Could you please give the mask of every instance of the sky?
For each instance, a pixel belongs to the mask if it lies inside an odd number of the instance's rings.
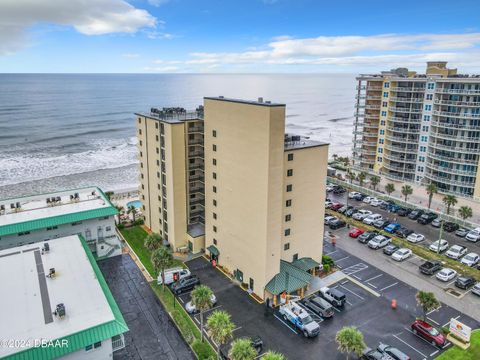
[[[480,1],[382,0],[99,0],[0,0],[0,73],[348,73],[377,72],[397,67],[407,67],[413,70],[424,71],[426,61],[448,61],[450,66],[458,68],[460,73],[480,73]]]

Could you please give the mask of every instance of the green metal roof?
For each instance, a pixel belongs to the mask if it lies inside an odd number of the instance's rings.
[[[217,256],[219,255],[219,251],[215,245],[211,245],[207,247],[207,250],[209,250],[211,254]]]
[[[29,348],[1,359],[16,360],[51,360],[68,354],[84,348],[88,345],[111,338],[112,337],[129,331],[128,327],[112,294],[94,258],[83,237],[79,236],[82,245],[88,258],[107,301],[114,316],[114,320],[101,324],[55,340],[68,340],[68,347],[39,347]]]
[[[315,268],[321,265],[319,263],[311,258],[309,257],[304,257],[299,259],[298,259],[293,262],[292,265],[296,267],[305,271],[307,271]]]
[[[280,268],[280,272],[274,276],[266,286],[265,289],[272,294],[278,295],[284,292],[291,293],[308,285],[312,279],[312,275],[288,262],[281,259]]]

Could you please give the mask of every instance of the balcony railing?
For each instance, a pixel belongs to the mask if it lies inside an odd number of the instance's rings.
[[[202,126],[195,126],[191,127],[188,127],[188,133],[204,133],[204,127]]]
[[[389,101],[397,102],[414,103],[421,103],[425,100],[422,98],[414,98],[396,97],[391,97],[390,96]]]
[[[475,130],[480,131],[480,124],[478,125],[460,124],[442,121],[441,121],[436,118],[432,118],[431,122],[431,126],[433,126],[450,129],[472,130]]]
[[[403,113],[420,113],[424,110],[421,108],[415,108],[397,107],[389,107],[389,111]]]
[[[421,119],[417,119],[407,118],[391,116],[390,118],[389,116],[389,120],[396,122],[407,123],[417,124],[421,123]]]
[[[455,180],[450,178],[445,177],[436,175],[427,171],[425,175],[426,178],[434,181],[448,185],[454,185],[468,187],[474,188],[475,184],[475,182],[471,182],[459,180]]]
[[[433,131],[430,133],[431,137],[445,139],[449,140],[468,141],[476,142],[480,141],[480,137],[470,137],[465,134],[461,134],[457,132],[456,134],[448,134],[446,133],[434,132]]]
[[[401,162],[409,164],[417,162],[416,161],[416,156],[412,157],[401,156],[399,155],[395,155],[387,153],[384,152],[383,157],[391,161]]]
[[[381,91],[382,89],[382,87],[380,86],[367,86],[366,90],[368,91],[366,92],[373,91]]]
[[[437,93],[448,94],[480,94],[480,89],[455,89],[441,88],[437,88],[436,91]]]
[[[378,110],[380,109],[380,105],[368,104],[366,104],[365,107],[367,110]]]
[[[392,86],[391,91],[398,92],[423,92],[425,91],[425,87],[393,87]]]
[[[387,125],[387,130],[393,132],[401,133],[414,134],[419,134],[420,130],[420,128],[414,128],[398,127],[389,125],[388,127]]]
[[[198,145],[203,147],[204,146],[204,142],[203,139],[195,140],[197,139],[193,140],[192,140],[188,142],[188,146],[198,146]]]
[[[365,117],[365,119],[369,119],[378,120],[380,116],[377,112],[377,114],[375,114],[368,113],[364,115]]]
[[[458,101],[439,99],[435,99],[433,103],[439,105],[443,105],[450,106],[448,105],[455,106],[476,107],[480,107],[480,102],[462,101]]]
[[[393,152],[408,153],[416,153],[418,148],[409,146],[406,144],[403,146],[397,146],[386,144],[384,145],[385,149]]]
[[[200,164],[194,163],[196,164],[189,164],[189,165],[188,169],[191,170],[199,170],[203,171],[204,169],[204,164]]]
[[[480,112],[479,114],[469,113],[462,113],[454,112],[442,111],[434,110],[433,113],[434,115],[446,117],[466,118],[469,119],[480,119]]]
[[[476,165],[478,162],[478,160],[466,159],[463,157],[460,158],[451,156],[440,155],[434,152],[433,149],[430,149],[428,154],[428,158],[430,158],[434,160],[447,162],[451,163],[468,164]]]
[[[191,157],[202,157],[203,159],[204,155],[204,152],[202,151],[194,151],[192,152],[188,152],[188,156]]]
[[[426,165],[429,168],[440,172],[444,172],[457,175],[471,176],[474,177],[476,176],[476,168],[473,170],[465,170],[457,169],[445,166],[440,166],[440,165],[429,162],[427,162]]]
[[[440,144],[435,143],[430,141],[429,146],[431,146],[437,149],[450,151],[459,153],[474,154],[480,154],[480,148],[471,148],[455,146]]]
[[[378,123],[374,123],[364,122],[363,124],[363,128],[366,129],[377,129],[379,128],[379,124]]]
[[[410,137],[404,136],[406,137],[401,136],[389,135],[387,133],[386,138],[390,141],[400,142],[407,143],[417,143],[418,141],[418,136],[416,137]]]
[[[383,162],[383,166],[388,169],[400,172],[409,173],[415,173],[415,168],[413,167],[409,167],[405,165],[401,166],[402,165],[397,165],[390,163],[386,162]]]

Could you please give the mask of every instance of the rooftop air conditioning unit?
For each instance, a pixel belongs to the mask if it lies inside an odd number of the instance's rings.
[[[52,313],[56,316],[62,318],[66,315],[66,312],[65,305],[62,303],[58,304],[57,303],[55,311]]]

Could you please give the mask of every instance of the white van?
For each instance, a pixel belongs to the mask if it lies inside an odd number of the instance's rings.
[[[472,230],[467,234],[465,238],[469,241],[476,242],[480,240],[480,228],[478,227]]]
[[[374,223],[376,221],[382,219],[382,215],[378,214],[372,214],[363,219],[363,223],[370,225]]]
[[[165,285],[169,285],[191,274],[189,270],[190,269],[186,269],[179,267],[175,268],[173,268],[165,270]],[[161,272],[158,277],[157,282],[158,284],[162,284],[162,279]]]

